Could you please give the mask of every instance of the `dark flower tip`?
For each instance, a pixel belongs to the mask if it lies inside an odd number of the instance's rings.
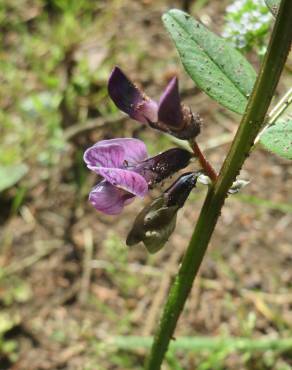
[[[194,172],[189,172],[191,173],[186,173],[179,177],[165,192],[166,202],[168,207],[177,205],[179,208],[183,207],[183,206],[191,191],[195,186],[197,181],[198,175],[198,173]]]

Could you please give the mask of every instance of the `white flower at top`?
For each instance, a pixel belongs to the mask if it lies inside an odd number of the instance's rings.
[[[264,37],[268,31],[272,17],[272,16],[265,4],[264,0],[236,0],[226,8],[226,23],[223,31],[222,36],[226,38],[236,47],[240,49],[250,49],[254,47],[260,49],[264,43],[263,42]]]

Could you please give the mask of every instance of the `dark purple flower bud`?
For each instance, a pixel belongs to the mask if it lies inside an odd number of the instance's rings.
[[[144,208],[138,215],[135,220],[132,228],[128,235],[126,242],[129,247],[142,241],[147,249],[149,253],[155,253],[161,249],[168,240],[175,228],[176,224],[177,211],[183,206],[192,189],[196,184],[198,173],[186,173],[181,176],[164,194],[155,200],[149,205]]]
[[[113,70],[110,76],[108,83],[108,91],[111,98],[119,109],[127,114],[132,118],[142,123],[155,122],[157,121],[157,103],[149,98],[134,85],[122,71],[117,65]]]
[[[179,92],[178,87],[178,81],[175,76],[169,83],[162,95],[159,102],[158,109],[158,120],[163,123],[167,125],[169,129],[175,131],[180,129],[183,122],[183,116],[181,108],[181,104]]]
[[[132,201],[135,196],[143,197],[147,194],[150,187],[170,176],[179,170],[187,166],[192,154],[186,150],[177,148],[171,149],[154,157],[147,158],[147,151],[144,143],[137,139],[126,138],[122,139],[102,140],[86,150],[84,154],[84,160],[88,168],[104,178],[90,193],[89,199],[96,209],[108,214],[116,214],[120,213],[125,205]]]
[[[178,86],[178,81],[175,76],[167,86],[162,95],[158,104],[147,96],[135,86],[121,70],[119,67],[115,67],[112,72],[108,84],[108,88],[109,94],[117,107],[134,119],[142,123],[148,123],[151,127],[170,134],[182,139],[188,139],[196,137],[200,133],[201,121],[199,115],[193,114],[189,108],[181,104]]]
[[[181,139],[188,139],[196,137],[200,133],[201,121],[199,115],[195,115],[191,112],[190,108],[185,106],[181,104],[178,86],[178,81],[175,76],[170,82],[164,91],[160,99],[158,106],[158,119],[157,128]]]

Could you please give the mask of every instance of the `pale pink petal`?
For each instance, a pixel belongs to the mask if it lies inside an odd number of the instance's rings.
[[[117,188],[106,181],[102,181],[96,186],[92,190],[89,195],[89,199],[92,204],[97,210],[109,215],[115,215],[119,214],[123,210],[124,206],[130,203],[134,199],[134,195],[130,194],[123,190]]]

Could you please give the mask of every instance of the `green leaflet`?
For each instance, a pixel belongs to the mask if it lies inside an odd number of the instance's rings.
[[[264,147],[272,152],[277,154],[282,157],[288,159],[292,160],[292,120],[278,120],[272,125],[263,130],[259,140]]]
[[[27,165],[23,163],[19,164],[18,164],[7,166],[1,166],[0,164],[0,192],[9,188],[14,185],[27,173],[28,169]]]
[[[240,114],[244,113],[248,97],[252,90],[256,77],[256,72],[250,64],[239,51],[229,45],[227,41],[211,32],[199,22],[186,13],[176,9],[173,9],[164,14],[162,18],[165,26],[170,34],[177,48],[184,67],[197,86],[212,98],[227,108]]]
[[[280,4],[280,0],[265,0],[265,2],[268,7],[273,15],[275,16],[277,15]]]
[[[16,165],[12,165],[6,166],[0,165],[0,192],[14,185],[27,173],[28,169],[28,167],[24,164],[20,164]]]

